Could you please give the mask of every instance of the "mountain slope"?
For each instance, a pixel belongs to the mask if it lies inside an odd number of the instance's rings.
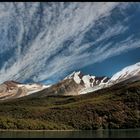
[[[4,83],[0,85],[0,100],[4,100],[18,98],[29,95],[36,92],[40,91],[49,87],[50,86],[47,86],[39,84],[34,83],[32,84],[26,84],[18,83],[14,81],[8,81],[4,82]]]
[[[73,78],[76,83],[79,84],[83,85],[83,87],[79,92],[79,94],[84,94],[98,90],[107,86],[107,85],[109,78],[104,76],[100,77],[93,76],[87,75],[82,74],[80,71],[79,72],[75,72],[71,74],[71,75],[67,77],[67,79],[71,79]]]
[[[82,74],[79,70],[78,72],[74,72],[65,78],[66,79],[74,79],[74,81],[78,84],[83,84],[85,88],[93,87],[97,85],[100,85],[105,83],[110,79],[108,77],[102,76],[104,77],[99,77],[87,75]]]
[[[112,82],[111,80],[105,81],[107,79],[104,77],[95,77],[87,75],[84,75],[80,72],[75,72],[65,78],[65,79],[50,87],[44,87],[46,88],[37,92],[39,85],[30,84],[32,85],[26,85],[12,81],[8,81],[2,84],[0,89],[1,93],[9,92],[8,94],[15,92],[14,96],[9,95],[11,100],[2,100],[0,103],[0,129],[35,129],[56,130],[64,129],[68,130],[75,129],[85,130],[102,129],[134,128],[140,128],[140,80],[139,69],[135,69],[135,71],[133,67],[129,67],[129,71],[127,67],[127,73],[125,75],[126,69],[121,72],[117,79]],[[24,88],[29,89],[26,93],[35,91],[35,93],[27,96],[22,96],[24,92]],[[88,89],[88,94],[78,94],[84,89]],[[91,90],[89,94],[89,88],[95,89],[93,88],[99,87],[98,90]],[[106,85],[102,89],[100,85]],[[78,96],[72,96],[74,95],[80,95]]]
[[[127,80],[124,82],[122,82],[107,88],[98,90],[93,93],[86,94],[77,96],[52,96],[54,95],[46,96],[35,97],[30,98],[27,96],[7,102],[8,101],[4,101],[0,103],[0,128],[5,129],[47,129],[45,130],[52,129],[54,130],[59,129],[79,129],[83,130],[98,129],[102,128],[106,129],[131,128],[139,128],[140,126],[140,80],[136,80],[129,82]]]
[[[106,84],[109,79],[110,78],[104,77],[98,77],[87,75],[85,75],[80,72],[73,72],[73,73],[64,78],[63,80],[53,85],[49,88],[45,89],[40,92],[35,93],[32,95],[29,96],[33,97],[31,96],[37,97],[44,96],[55,95],[74,96],[84,94],[101,89],[101,88],[105,87]]]
[[[113,75],[111,79],[108,79],[110,78],[104,76],[100,77],[93,76],[89,75],[85,75],[79,71],[78,72],[74,72],[69,75],[62,80],[55,84],[51,86],[48,85],[48,86],[43,85],[34,83],[32,84],[23,84],[12,81],[7,81],[0,85],[0,100],[11,99],[17,98],[25,96],[34,96],[34,97],[54,95],[63,95],[67,96],[74,95],[72,96],[90,93],[101,89],[104,89],[111,86],[116,84],[125,80],[131,81],[131,80],[139,77],[140,73],[140,63],[136,63],[136,64],[129,66],[125,68]],[[31,94],[34,93],[33,95]]]
[[[135,76],[140,75],[140,62],[137,63],[129,66],[128,66],[124,68],[120,71],[113,75],[111,79],[109,80],[112,82],[117,83],[130,78]]]
[[[95,91],[109,87],[118,83],[126,80],[131,81],[131,80],[139,77],[140,73],[140,62],[133,65],[126,67],[112,76],[111,79],[105,76],[99,77],[89,75],[85,75],[79,71],[77,72],[75,72],[75,71],[66,77],[61,81],[47,89],[42,91],[40,94],[36,93],[37,94],[39,94],[36,96],[40,96],[41,93],[41,96],[54,95],[78,95],[90,93]]]

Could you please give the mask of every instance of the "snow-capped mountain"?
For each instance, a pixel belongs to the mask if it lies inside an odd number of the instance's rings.
[[[78,72],[74,72],[65,78],[66,79],[72,79],[78,84],[82,85],[83,87],[79,92],[79,94],[83,94],[97,90],[103,88],[107,86],[107,81],[108,83],[109,78],[104,76],[103,77],[99,77],[88,75],[83,75],[79,70]]]
[[[45,85],[34,83],[30,84],[26,84],[18,83],[14,81],[7,81],[0,85],[0,100],[11,99],[17,98],[33,94],[33,96],[38,96],[36,97],[52,95],[57,95],[74,96],[88,93],[96,91],[100,89],[107,88],[112,86],[123,81],[130,82],[132,82],[138,79],[139,81],[140,79],[140,62],[133,65],[126,67],[120,71],[113,75],[111,79],[105,76],[99,77],[91,75],[85,75],[81,72],[80,71],[76,72],[75,71],[69,75],[64,78],[64,79],[53,85]]]
[[[79,94],[84,94],[98,90],[104,88],[109,87],[120,82],[127,80],[131,78],[136,79],[136,77],[140,77],[140,62],[137,63],[129,66],[128,66],[124,68],[123,69],[112,76],[110,80],[109,78],[104,76],[105,77],[99,77],[87,75],[83,75],[80,71],[78,72],[74,72],[65,78],[66,79],[72,79],[78,84],[83,85],[83,89],[82,87],[79,91]]]
[[[35,83],[31,84],[23,84],[13,81],[8,81],[4,82],[4,83],[0,85],[0,100],[10,99],[13,98],[17,98],[29,95],[42,90],[47,88],[51,86],[49,85],[43,85]]]
[[[80,72],[74,72],[64,78],[64,79],[53,85],[49,88],[46,89],[41,92],[37,93],[34,94],[34,97],[42,97],[50,95],[59,95],[70,96],[74,96],[84,94],[100,89],[107,86],[106,85],[106,84],[109,79],[110,78],[104,77],[99,77],[87,75],[85,75],[79,71]]]
[[[120,71],[113,75],[111,79],[110,78],[109,83],[115,84],[116,83],[126,80],[135,76],[140,76],[140,62],[137,63],[129,66],[128,66],[124,68]]]

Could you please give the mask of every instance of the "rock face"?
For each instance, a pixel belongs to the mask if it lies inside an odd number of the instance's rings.
[[[98,77],[87,75],[82,74],[84,73],[78,72],[73,72],[73,73],[64,78],[64,79],[56,84],[51,86],[51,87],[46,89],[39,93],[36,93],[36,96],[40,96],[57,95],[63,95],[67,96],[71,95],[73,96],[77,95],[84,94],[100,89],[104,87],[105,87],[106,84],[109,79],[110,78],[104,77]]]
[[[104,76],[100,77],[93,76],[89,75],[85,75],[83,74],[79,71],[80,72],[74,72],[65,78],[66,79],[73,79],[78,85],[82,85],[83,88],[80,89],[78,93],[81,94],[85,94],[89,92],[97,90],[103,88],[107,86],[107,81],[108,83],[109,78]]]
[[[34,94],[35,95],[30,95],[33,96],[41,97],[43,96],[47,96],[54,95],[52,96],[57,95],[55,96],[59,95],[63,95],[67,96],[72,95],[72,96],[77,95],[79,95],[79,91],[83,88],[83,85],[79,84],[78,84],[72,79],[67,79],[63,80],[54,85],[53,85],[50,87],[39,92]]]
[[[77,84],[81,84],[86,87],[93,87],[97,85],[99,85],[105,83],[109,80],[109,78],[104,76],[100,77],[93,76],[87,75],[82,74],[80,71],[78,72],[74,72],[65,78],[66,79],[74,79],[74,80]]]

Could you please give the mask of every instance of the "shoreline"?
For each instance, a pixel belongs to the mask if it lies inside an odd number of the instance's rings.
[[[0,129],[0,131],[83,131],[81,130],[73,130],[75,129],[71,130],[42,130],[44,129],[40,130],[31,130],[25,129],[27,130],[21,129]]]
[[[104,129],[90,130],[78,130],[74,129],[66,130],[42,130],[44,129],[40,130],[33,130],[25,129],[27,130],[21,129],[0,129],[0,132],[5,131],[39,131],[37,132],[44,131],[98,131],[102,130],[106,131],[111,130],[117,130],[115,131],[120,130],[140,130],[140,128],[127,128],[123,129]]]

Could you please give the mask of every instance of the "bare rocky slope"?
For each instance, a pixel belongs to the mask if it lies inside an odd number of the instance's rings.
[[[40,84],[32,83],[34,84],[24,84],[13,81],[7,81],[3,83],[0,86],[0,100],[6,100],[18,98],[25,96],[27,96],[31,94],[42,90],[48,87],[49,86],[45,86]]]

